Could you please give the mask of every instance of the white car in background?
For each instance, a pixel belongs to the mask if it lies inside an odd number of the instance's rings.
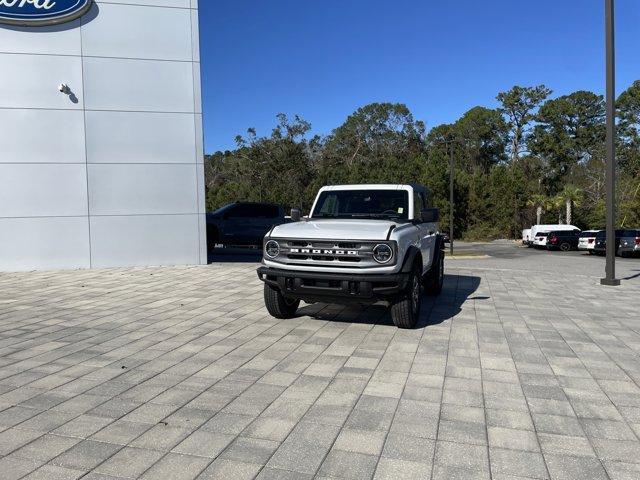
[[[533,237],[532,244],[534,248],[546,248],[549,232],[537,232],[535,237]]]
[[[594,254],[595,242],[597,233],[601,230],[587,230],[582,232],[581,233],[579,238],[578,247],[578,251],[586,251],[590,254]]]
[[[531,238],[531,229],[526,229],[522,230],[522,244],[526,246],[531,246],[532,241]]]

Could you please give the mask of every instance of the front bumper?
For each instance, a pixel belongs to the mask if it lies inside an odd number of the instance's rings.
[[[367,303],[373,303],[379,300],[386,300],[405,290],[410,277],[410,273],[383,274],[344,274],[320,272],[310,272],[279,269],[262,266],[257,269],[258,278],[270,286],[278,289],[285,295],[312,302],[319,301],[325,301]]]
[[[640,246],[639,246],[635,244],[625,244],[621,243],[618,250],[621,253],[633,253],[637,254],[640,253]]]

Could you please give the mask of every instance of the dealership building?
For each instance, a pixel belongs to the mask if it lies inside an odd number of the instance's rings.
[[[1,271],[206,263],[203,148],[197,0],[0,0],[0,203],[0,267]]]

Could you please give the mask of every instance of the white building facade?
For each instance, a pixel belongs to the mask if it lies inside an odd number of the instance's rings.
[[[55,25],[41,26],[0,25],[0,264],[1,271],[206,263],[206,243],[200,67],[197,0],[112,0],[92,2],[90,9],[79,18]]]

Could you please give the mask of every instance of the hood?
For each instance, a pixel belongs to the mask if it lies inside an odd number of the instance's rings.
[[[279,238],[302,239],[324,239],[347,240],[386,240],[391,227],[398,224],[397,222],[384,220],[362,220],[340,219],[310,219],[312,220],[283,224],[275,227],[271,233],[271,237]]]

